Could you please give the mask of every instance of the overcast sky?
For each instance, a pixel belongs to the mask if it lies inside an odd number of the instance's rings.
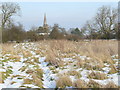
[[[84,25],[86,21],[92,19],[95,15],[97,11],[98,8],[104,5],[110,6],[116,8],[117,8],[117,2],[19,2],[18,4],[20,5],[21,9],[21,17],[14,17],[16,22],[18,22],[22,23],[25,29],[25,30],[29,30],[30,28],[34,26],[38,27],[43,25],[44,12],[45,14],[46,12],[47,20],[48,25],[52,26],[56,23],[60,25],[62,27],[66,28],[66,29],[70,28],[74,28],[76,27],[80,28]]]

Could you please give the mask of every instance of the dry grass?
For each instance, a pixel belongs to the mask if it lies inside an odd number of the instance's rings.
[[[110,74],[117,73],[117,69],[116,68],[113,64],[115,63],[110,56],[118,54],[118,42],[115,40],[101,40],[85,41],[81,41],[77,42],[64,40],[46,40],[38,42],[37,42],[34,42],[36,46],[37,44],[38,50],[35,50],[36,54],[40,55],[41,56],[46,56],[46,62],[49,62],[49,65],[56,67],[63,67],[65,63],[66,64],[68,64],[63,61],[63,58],[72,58],[76,60],[78,62],[73,64],[76,64],[76,66],[87,69],[88,70],[100,70],[104,67],[104,63],[108,63],[109,64],[111,69],[109,73]],[[28,51],[26,50],[22,50],[20,46],[15,49],[15,48],[12,47],[16,44],[9,43],[7,43],[2,45],[3,52],[2,53],[3,55],[9,53],[12,55],[8,58],[16,62],[19,62],[20,60],[20,56],[19,58],[18,53],[22,53],[25,59],[26,58],[30,57],[32,58],[27,60],[24,63],[30,64],[35,66],[39,62],[38,58],[34,58],[32,54]],[[75,81],[73,85],[72,82],[70,78],[66,75],[64,76],[59,76],[59,77],[56,81],[57,87],[63,88],[67,86],[72,86],[72,85],[76,87],[85,87],[87,86],[81,86],[81,83],[85,83],[83,81],[79,80]],[[37,65],[38,68],[34,70],[27,70],[26,73],[31,74],[33,79],[33,83],[38,86],[41,87],[42,87],[43,84],[42,83],[43,72]],[[88,77],[94,79],[98,79],[102,80],[107,78],[105,74],[92,72],[92,73],[89,74]],[[98,83],[92,80],[91,79],[87,87],[93,88],[97,88],[102,86],[98,84]],[[89,57],[93,59],[87,60],[80,60],[82,59],[78,56],[76,55],[83,55]],[[80,77],[80,75],[78,72],[74,71],[70,71],[69,74],[75,76]],[[24,66],[19,70],[21,71],[25,71],[28,66]],[[114,87],[116,86],[110,83],[107,85],[110,87]],[[59,73],[53,68],[51,68],[54,73]],[[68,65],[72,64],[74,61],[71,61]],[[31,59],[33,59],[35,60],[31,61]]]
[[[42,79],[43,75],[43,73],[44,73],[42,69],[35,69],[35,72],[38,78]]]
[[[29,69],[25,72],[28,74],[32,74],[34,71],[35,70]]]
[[[118,54],[118,42],[115,40],[116,41],[112,40],[95,40],[86,42],[84,41],[75,42],[71,41],[61,40],[48,40],[50,41],[45,41],[39,42],[44,44],[47,45],[46,52],[45,56],[46,54],[47,56],[47,61],[52,63],[53,61],[53,64],[59,64],[59,61],[56,60],[56,57],[60,59],[62,57],[63,57],[61,54],[65,54],[64,57],[71,57],[75,55],[73,53],[79,54],[81,55],[85,55],[90,57],[95,61],[99,62],[99,65],[102,65],[98,67],[102,68],[104,66],[104,62],[107,62],[113,64],[113,62],[111,58],[112,55],[114,55]],[[80,64],[83,62],[79,63],[78,64],[78,65],[83,66],[81,65]],[[46,47],[42,45],[41,48],[45,47],[44,48]]]
[[[32,75],[33,81],[33,83],[41,88],[43,88],[43,84],[41,78],[37,75],[35,74],[37,73],[33,73]]]
[[[84,66],[86,62],[82,60],[78,60],[77,64],[76,65],[81,68],[84,68]]]
[[[68,77],[70,76],[60,76],[56,81],[56,87],[59,88],[65,88],[67,86],[72,86],[72,82],[70,78]]]
[[[103,63],[106,62],[110,63],[112,65],[114,63],[111,58],[112,55],[114,55],[118,54],[118,42],[115,40],[96,40],[85,42],[87,41],[81,41],[77,42],[64,40],[49,40],[45,41],[47,40],[43,41],[37,42],[36,43],[39,48],[40,49],[35,51],[39,54],[41,54],[47,56],[47,57],[46,61],[50,62],[53,65],[58,65],[63,64],[61,58],[62,57],[70,57],[74,56],[74,53],[82,55],[85,55],[90,57],[94,60],[99,62],[100,64],[100,65],[104,66]],[[23,57],[30,57],[31,55],[31,53],[26,51],[21,50],[21,48],[19,47],[16,49],[13,48],[13,47],[15,44],[6,43],[8,44],[4,44],[2,45],[3,53],[2,51],[3,55],[5,53],[9,53],[9,52],[13,55],[17,55],[19,51],[20,52],[25,56]],[[60,54],[65,54],[68,56],[63,56]],[[40,50],[45,50],[45,52],[44,52]],[[35,60],[37,62],[38,62],[36,58]],[[113,68],[115,67],[113,66],[112,66]],[[80,63],[79,65],[81,66]]]
[[[118,88],[118,86],[112,82],[110,82],[103,87],[105,88]]]
[[[111,70],[107,73],[109,74],[113,74],[118,72],[118,71],[112,63],[110,66]]]
[[[46,60],[44,61],[49,62],[49,64],[56,66],[63,66],[64,63],[63,62],[60,56],[59,57],[59,52],[58,54],[57,50],[53,49],[55,50],[50,50],[46,53],[47,57],[46,55]]]
[[[17,82],[13,81],[10,83],[13,84]]]
[[[24,83],[22,84],[32,84],[33,82],[33,80],[31,79],[24,79]]]
[[[2,53],[3,55],[7,53],[12,53],[14,56],[15,52],[13,46],[15,44],[9,43],[4,44],[0,45],[2,46]]]
[[[29,60],[24,61],[24,63],[29,64],[35,65],[35,62],[31,61],[31,59],[27,59]]]
[[[29,65],[27,65],[22,67],[18,70],[21,71],[22,71],[22,72],[26,70],[28,66]]]
[[[43,86],[42,80],[43,74],[43,70],[41,69],[30,70],[32,69],[28,70],[27,69],[26,73],[32,75],[32,79],[24,79],[24,83],[22,84],[33,84],[39,86],[41,88],[43,88],[42,84]]]
[[[39,58],[34,57],[31,59],[34,59],[34,62],[39,63],[40,63],[39,60]]]
[[[87,83],[86,83],[82,80],[79,79],[75,81],[74,80],[73,87],[78,88],[87,88]]]
[[[2,76],[3,75],[1,71],[0,73],[0,84],[4,82]]]
[[[92,79],[96,79],[103,80],[108,78],[106,74],[98,72],[91,72],[88,76],[88,78]]]
[[[93,80],[90,80],[88,84],[87,83],[88,88],[102,88],[102,85],[101,85]]]
[[[81,76],[80,72],[73,70],[67,72],[68,74],[68,75],[72,76],[76,76],[78,78],[82,77]]]

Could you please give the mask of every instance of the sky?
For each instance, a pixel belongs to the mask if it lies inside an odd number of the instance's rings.
[[[27,30],[31,29],[31,27],[38,27],[43,25],[44,13],[46,13],[47,20],[47,24],[51,26],[53,26],[55,24],[59,24],[60,27],[63,27],[67,29],[68,30],[70,28],[77,28],[75,27],[82,28],[88,19],[89,20],[90,20],[95,16],[98,9],[100,7],[104,5],[110,6],[116,8],[118,3],[116,2],[18,2],[19,6],[20,4],[21,12],[21,16],[19,17],[15,16],[14,18],[15,22],[19,22],[22,23],[26,31]]]

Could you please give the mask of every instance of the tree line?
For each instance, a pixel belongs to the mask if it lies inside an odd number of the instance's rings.
[[[77,28],[71,28],[68,30],[64,30],[66,29],[61,27],[57,24],[53,24],[55,25],[53,27],[49,27],[46,31],[46,29],[42,27],[35,28],[31,28],[31,30],[25,31],[22,24],[18,23],[19,24],[15,24],[14,21],[13,16],[16,15],[20,16],[20,6],[16,3],[9,3],[5,2],[7,3],[2,3],[0,8],[2,9],[2,26],[1,24],[2,32],[2,40],[3,42],[14,41],[18,42],[29,41],[35,41],[47,39],[64,39],[77,41],[83,39],[117,39],[118,37],[118,14],[117,9],[109,7],[110,6],[103,6],[99,8],[96,14],[93,19],[90,20],[86,22],[86,23],[81,29],[76,27]],[[40,35],[39,34],[40,32],[44,33],[48,33],[50,34]]]

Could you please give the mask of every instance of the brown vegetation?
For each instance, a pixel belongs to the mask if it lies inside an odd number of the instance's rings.
[[[103,73],[97,72],[92,72],[87,76],[91,79],[97,79],[102,80],[107,79],[107,75]]]
[[[118,88],[118,86],[112,82],[110,82],[103,87],[105,88]]]
[[[70,78],[68,77],[70,76],[63,76],[59,77],[56,81],[56,87],[59,88],[65,88],[67,86],[72,86],[72,82]]]
[[[87,84],[89,88],[101,88],[103,86],[93,80],[90,80],[88,84]]]
[[[87,88],[87,83],[86,83],[82,80],[79,79],[75,81],[74,80],[73,87],[78,88]]]
[[[73,70],[69,71],[67,73],[72,76],[76,76],[78,78],[82,77],[81,76],[80,72]]]

